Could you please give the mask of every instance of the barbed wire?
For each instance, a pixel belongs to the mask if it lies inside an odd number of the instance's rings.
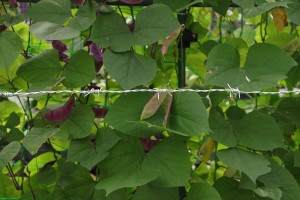
[[[0,96],[5,97],[23,97],[37,95],[60,94],[81,94],[87,96],[93,94],[102,94],[100,93],[106,94],[104,93],[113,94],[120,94],[146,92],[162,93],[166,93],[173,94],[171,93],[190,92],[200,93],[219,92],[227,92],[231,95],[235,94],[239,96],[239,98],[241,94],[257,94],[274,95],[279,94],[277,95],[292,94],[300,94],[300,89],[296,89],[290,90],[281,89],[278,91],[244,91],[240,90],[237,88],[232,88],[228,85],[229,88],[219,89],[191,89],[187,88],[177,89],[141,89],[119,90],[104,90],[100,88],[101,89],[81,90],[49,90],[41,91],[23,92],[20,90],[16,92],[0,92]]]

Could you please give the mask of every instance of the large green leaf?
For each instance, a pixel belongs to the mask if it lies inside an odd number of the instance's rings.
[[[300,6],[300,2],[297,0],[291,0],[291,2],[288,6],[288,8],[286,8],[286,13],[288,17],[288,19],[295,23],[295,24],[300,25],[300,12],[299,14]]]
[[[96,189],[105,189],[107,195],[112,192],[118,189],[128,187],[135,187],[143,185],[155,179],[156,175],[154,170],[151,166],[144,162],[142,162],[144,155],[144,151],[141,143],[139,139],[131,137],[123,136],[123,138],[118,143],[111,151],[109,156],[102,162],[100,166],[103,177],[96,186]]]
[[[87,137],[90,133],[91,130],[94,123],[94,113],[91,108],[87,105],[77,105],[74,109],[70,116],[61,124],[60,129],[60,134],[64,134],[69,136],[69,138],[74,139]]]
[[[283,50],[276,46],[271,44],[264,44],[256,44],[250,47],[247,56],[244,67],[247,75],[247,79],[249,83],[249,88],[255,90],[266,89],[275,86],[278,80],[285,79],[288,72],[291,68],[298,64],[289,56],[283,52]]]
[[[137,188],[132,200],[156,200],[160,199],[167,200],[179,200],[178,189],[179,188],[169,188],[155,187],[150,184],[148,184]]]
[[[214,185],[214,186],[219,193],[222,198],[222,200],[242,200],[240,199],[247,200],[252,200],[254,199],[254,195],[252,191],[239,188],[239,181],[235,180],[235,179],[224,176],[218,179],[217,179]]]
[[[71,13],[70,7],[71,5],[69,0],[42,0],[37,3],[33,4],[32,7],[27,10],[27,13],[31,19],[32,19],[36,22],[42,22],[40,21],[50,22],[62,25],[72,16]]]
[[[115,12],[106,13],[102,12],[101,11],[95,22],[92,29],[91,36],[91,40],[100,46],[104,48],[108,48],[109,47],[113,50],[117,52],[122,52],[127,50],[132,46],[134,42],[133,40],[133,36],[123,19],[122,16]]]
[[[256,44],[250,47],[247,56],[243,70],[240,67],[240,58],[236,49],[229,45],[223,44],[219,45],[212,49],[208,56],[207,65],[207,82],[210,84],[223,87],[228,87],[229,84],[232,87],[247,91],[251,90],[261,90],[270,88],[276,86],[278,81],[285,78],[287,73],[292,67],[298,65],[291,57],[286,54],[277,46],[270,44],[262,43],[264,44]]]
[[[271,171],[270,164],[270,163],[266,158],[261,155],[260,155],[236,148],[232,148],[230,149],[222,150],[217,152],[217,155],[220,160],[224,163],[230,167],[241,170],[243,172],[248,175],[249,178],[254,182],[255,182],[258,176],[265,174]]]
[[[31,83],[37,83],[46,82],[54,80],[57,80],[58,76],[62,69],[60,63],[59,58],[58,51],[54,50],[48,50],[38,55],[28,60],[28,61],[21,65],[17,72],[17,75],[27,81]]]
[[[265,186],[266,187],[272,188],[277,187],[281,189],[282,193],[282,200],[293,200],[300,199],[300,189],[299,185],[295,179],[290,172],[286,169],[278,165],[275,161],[271,161],[271,165],[272,171],[266,174],[259,177],[258,181],[262,182]]]
[[[96,140],[92,141],[90,137],[85,138],[81,139],[72,140],[68,151],[68,157],[67,161],[70,161],[79,162],[80,165],[90,170],[93,167],[98,163],[104,159],[109,155],[109,150],[119,141],[119,137],[115,134],[113,130],[108,128],[103,128],[98,131],[96,136]]]
[[[96,11],[94,7],[94,3],[92,0],[88,0],[84,5],[79,8],[76,14],[72,20],[70,22],[68,26],[77,30],[81,31],[85,30],[91,26],[94,22],[96,19]]]
[[[265,151],[269,150],[273,150],[275,148],[280,147],[284,147],[283,141],[283,137],[281,136],[281,132],[280,128],[273,118],[268,115],[258,111],[253,111],[245,116],[237,125],[237,129],[235,133],[239,141],[246,146],[252,149]]]
[[[11,114],[11,113],[15,112],[16,113],[23,113],[22,109],[14,102],[10,101],[6,100],[8,101],[1,101],[0,104],[0,119],[2,120],[6,120],[6,118],[8,118]]]
[[[66,79],[62,83],[67,87],[71,88],[82,87],[90,83],[95,77],[96,72],[95,71],[94,61],[92,57],[89,54],[89,53],[83,50],[80,50],[73,54],[68,63],[65,67],[64,70],[63,75]]]
[[[222,15],[225,16],[227,12],[230,2],[230,0],[204,0],[204,2],[210,4],[212,6],[213,10]]]
[[[133,51],[129,51],[121,53],[116,53],[110,50],[106,50],[103,58],[105,66],[109,74],[120,84],[122,88],[126,89],[130,89],[140,85],[144,85],[150,82],[154,77],[157,70],[156,63],[153,59],[137,54]]]
[[[18,142],[15,141],[10,143],[3,148],[0,153],[0,169],[1,169],[7,164],[19,153],[21,146],[19,142]]]
[[[21,40],[19,36],[16,33],[12,32],[5,31],[1,33],[0,34],[0,69],[3,69],[8,70],[17,58],[23,49],[23,45]]]
[[[169,138],[171,139],[165,139],[158,144],[152,149],[150,151],[147,155],[144,161],[148,165],[155,171],[156,171],[157,177],[151,184],[159,187],[172,187],[185,186],[188,182],[190,175],[191,167],[189,159],[189,154],[187,150],[186,146],[184,142],[180,140]]]
[[[72,200],[87,199],[91,199],[93,195],[95,186],[95,183],[90,174],[89,170],[86,169],[82,167],[71,162],[61,163],[64,161],[60,161],[59,166],[59,171],[60,177],[53,192],[50,197],[50,199],[68,199]]]
[[[140,122],[140,117],[145,105],[151,97],[153,93],[128,93],[128,94],[120,96],[114,103],[105,117],[104,121],[112,126],[119,131],[126,134],[140,137],[144,137],[153,135],[159,133],[160,131],[152,127],[148,127],[147,125],[140,123],[134,123],[136,122]],[[161,112],[157,112],[154,116],[146,120],[150,122],[154,121],[158,121],[163,122],[163,115]]]
[[[189,192],[188,191],[187,200],[200,200],[198,199],[205,200],[220,200],[222,199],[219,194],[213,187],[206,183],[195,183],[197,184],[192,184],[192,185]]]
[[[51,128],[34,128],[28,132],[23,141],[23,144],[30,154],[34,155],[38,150],[41,146],[41,145],[47,141],[49,137],[53,136],[58,130],[59,129]]]
[[[225,118],[223,112],[220,107],[213,107],[210,109],[209,116],[209,123],[211,130],[212,128],[213,133],[211,136],[213,139],[229,147],[235,147],[237,144],[237,139],[232,126],[230,124]]]
[[[151,44],[161,39],[165,39],[169,35],[180,25],[177,20],[168,6],[161,4],[154,4],[141,10],[137,15],[135,24],[134,37],[136,44],[145,45]]]
[[[193,136],[198,135],[203,132],[207,132],[210,131],[206,109],[202,101],[200,96],[196,93],[188,92],[182,93],[175,93],[173,96],[173,101],[172,106],[170,112],[169,119],[167,124],[167,128],[179,132],[185,136]]]
[[[30,26],[30,30],[38,39],[53,40],[61,40],[70,39],[76,37],[80,35],[80,31],[76,29],[66,26],[50,22],[36,22]]]
[[[181,8],[187,5],[190,2],[187,0],[154,0],[153,3],[158,4],[165,4],[169,7],[174,11],[176,11],[176,10]]]
[[[277,2],[273,1],[275,2],[266,2],[257,6],[252,5],[254,6],[253,7],[245,9],[244,12],[244,17],[249,18],[254,17],[258,15],[260,15],[272,9],[272,8],[279,7],[289,7],[287,2]]]
[[[21,192],[22,191],[16,190],[16,189],[14,184],[9,177],[1,173],[0,176],[0,198],[5,199],[14,199],[19,197]]]

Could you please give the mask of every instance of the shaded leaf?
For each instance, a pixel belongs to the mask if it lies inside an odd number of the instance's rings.
[[[254,17],[258,15],[260,15],[272,9],[272,8],[279,7],[289,7],[287,2],[266,2],[261,4],[257,6],[252,5],[254,6],[253,7],[245,9],[244,12],[244,17],[249,18]]]
[[[261,155],[243,150],[235,148],[230,148],[232,149],[221,150],[217,152],[217,155],[220,160],[224,163],[230,167],[238,169],[245,173],[253,182],[255,182],[258,176],[265,174],[271,171],[270,164],[270,163],[266,158]]]
[[[205,200],[220,200],[222,199],[217,191],[213,187],[206,183],[195,183],[197,184],[192,184],[192,185],[189,191],[187,196],[187,200],[200,200],[198,199]]]
[[[23,141],[23,144],[24,146],[28,151],[31,155],[34,155],[42,145],[44,143],[48,140],[48,138],[54,135],[58,130],[59,129],[51,128],[33,128],[28,132]]]
[[[300,2],[297,0],[293,0],[289,1],[291,2],[288,7],[287,9],[286,7],[286,13],[288,17],[288,19],[297,24],[298,25],[300,25],[300,12],[299,14],[300,6]]]
[[[153,2],[156,4],[165,4],[173,10],[171,11],[176,11],[176,10],[181,8],[187,5],[190,2],[187,0],[154,0]]]
[[[73,94],[68,101],[62,106],[54,110],[49,111],[45,113],[44,117],[49,121],[54,122],[60,122],[66,119],[70,114],[72,112],[75,101],[75,97]]]
[[[20,143],[16,141],[10,143],[3,148],[0,153],[0,169],[1,169],[6,165],[18,154],[21,147]]]
[[[81,139],[72,140],[69,148],[68,153],[67,161],[79,162],[80,165],[90,170],[93,167],[98,163],[104,159],[109,155],[109,151],[119,140],[120,139],[115,133],[112,129],[106,128],[102,128],[104,129],[99,129],[99,131],[97,132],[95,141],[92,141],[89,137]]]
[[[171,200],[179,200],[178,189],[176,188],[165,188],[152,186],[151,184],[146,184],[148,185],[141,186],[137,188],[136,192],[135,192],[132,200],[152,200],[156,199]]]
[[[144,85],[150,82],[154,77],[157,70],[156,64],[155,60],[149,58],[138,54],[132,51],[128,51],[121,53],[116,53],[110,50],[106,50],[103,56],[105,66],[108,72],[120,85],[124,89],[130,89],[140,85]]]

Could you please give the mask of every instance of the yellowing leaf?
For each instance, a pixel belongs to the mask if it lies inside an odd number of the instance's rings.
[[[146,105],[145,105],[140,118],[143,120],[149,118],[155,114],[165,99],[167,95],[167,93],[155,93],[153,97],[148,101]]]
[[[203,156],[202,154],[202,161],[204,162],[208,162],[206,161],[210,160],[212,154],[215,148],[215,142],[212,138],[208,138],[205,143],[201,146],[199,153],[200,155],[202,152]]]
[[[180,34],[184,27],[183,23],[182,25],[180,25],[168,36],[163,45],[161,49],[162,54],[163,56],[167,53],[169,45],[178,38],[179,34]]]
[[[283,27],[288,25],[287,17],[285,12],[285,8],[283,7],[275,7],[277,8],[273,8],[271,11],[273,18],[275,24],[278,32],[280,32],[283,28]]]

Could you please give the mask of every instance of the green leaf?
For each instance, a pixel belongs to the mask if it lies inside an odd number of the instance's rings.
[[[237,50],[230,45],[226,44],[223,44],[215,46],[208,55],[207,64],[206,62],[207,68],[207,73],[206,77],[207,83],[218,86],[224,87],[228,87],[227,83],[231,85],[230,86],[235,88],[240,85],[243,79],[244,78],[240,75],[242,74],[240,67],[240,60],[239,55]]]
[[[156,63],[153,59],[137,54],[132,51],[128,51],[121,53],[116,53],[110,50],[106,50],[103,56],[104,64],[108,72],[120,85],[124,89],[130,89],[137,86],[146,84],[150,82],[154,77],[157,70]]]
[[[95,189],[105,189],[107,195],[116,190],[121,188],[130,187],[135,187],[147,184],[148,183],[156,178],[156,176],[152,168],[151,168],[145,164],[139,164],[141,165],[137,165],[135,169],[127,170],[122,170],[120,173],[112,175],[106,178],[104,178],[96,185]]]
[[[252,8],[245,9],[244,12],[244,17],[247,18],[256,17],[254,16],[260,15],[272,9],[272,8],[279,7],[288,7],[288,3],[286,2],[266,2],[257,6],[253,6]]]
[[[87,138],[72,140],[69,148],[68,153],[67,161],[79,162],[80,165],[90,170],[93,167],[98,163],[104,159],[109,155],[109,150],[119,141],[119,137],[115,134],[113,130],[108,128],[103,128],[98,131],[96,136],[96,140],[92,141],[89,137]]]
[[[224,163],[230,167],[240,170],[246,174],[253,182],[255,182],[258,176],[265,174],[271,171],[270,164],[270,163],[266,158],[261,155],[253,153],[243,150],[236,148],[232,148],[230,149],[222,150],[217,152],[217,155],[220,160]]]
[[[21,147],[20,143],[15,141],[14,141],[5,146],[0,153],[0,168],[2,171],[2,168],[6,165],[18,154]]]
[[[82,138],[87,137],[90,133],[91,130],[94,123],[94,113],[91,108],[87,105],[86,105],[81,104],[76,106],[71,114],[60,126],[60,130],[59,134],[64,134],[69,136],[69,138],[74,139]]]
[[[176,10],[185,6],[190,2],[187,0],[154,0],[153,3],[156,4],[164,4],[168,6],[172,11],[176,11]]]
[[[210,4],[212,6],[213,10],[222,15],[225,16],[227,12],[230,2],[230,0],[206,0],[203,2]]]
[[[156,178],[155,172],[151,166],[144,162],[142,162],[144,155],[144,151],[141,143],[139,139],[137,138],[123,136],[122,140],[120,140],[116,146],[111,150],[110,154],[101,164],[100,169],[103,174],[103,178],[98,182],[95,189],[105,189],[107,195],[116,190],[121,188],[130,187],[135,187],[143,185],[148,183]]]
[[[22,131],[21,131],[17,128],[11,128],[8,134],[6,134],[5,139],[4,137],[5,141],[9,142],[18,141],[22,140],[24,137],[24,135]]]
[[[95,71],[94,61],[92,57],[89,54],[89,53],[83,50],[79,50],[73,54],[68,63],[65,67],[64,70],[63,75],[66,79],[62,82],[66,87],[71,88],[82,87],[90,83],[95,77],[96,72]]]
[[[49,198],[49,194],[50,194],[48,190],[44,189],[39,189],[35,190],[29,191],[23,194],[22,195],[20,199],[21,200],[32,200],[33,196],[33,192],[34,194],[36,199],[50,200]]]
[[[107,196],[105,190],[95,190],[94,192],[93,199],[91,200],[114,200],[129,199],[129,195],[126,190],[127,189],[119,189],[121,190],[117,190],[113,192],[108,195]]]
[[[135,192],[132,200],[153,200],[157,199],[170,200],[179,200],[178,189],[179,188],[169,188],[155,187],[150,184],[148,184],[137,188],[136,192]]]
[[[51,166],[45,166],[43,169],[43,170],[38,171],[38,173],[34,175],[30,178],[30,182],[31,186],[35,189],[48,189],[54,186],[54,185],[57,181],[58,176],[57,171],[57,169],[56,169]]]
[[[42,145],[42,144],[46,142],[48,138],[54,135],[58,130],[59,129],[51,128],[34,128],[28,132],[23,141],[23,144],[24,146],[28,151],[31,155],[34,155]]]
[[[191,168],[189,158],[189,154],[186,147],[185,143],[181,140],[169,138],[170,139],[165,139],[157,144],[147,155],[143,163],[147,163],[150,167],[156,171],[157,177],[151,184],[155,186],[162,187],[172,187],[185,186],[188,182],[190,175]],[[175,156],[169,156],[173,154]]]
[[[208,56],[207,65],[207,83],[218,86],[224,87],[228,87],[228,83],[232,87],[247,91],[260,90],[267,89],[276,86],[278,81],[285,78],[288,71],[297,64],[291,57],[286,54],[278,47],[271,44],[262,43],[260,44],[256,44],[250,47],[247,56],[243,70],[240,67],[240,58],[238,52],[231,45],[223,44],[219,45],[212,49]]]
[[[69,200],[75,199],[79,200],[80,199],[91,199],[93,195],[95,186],[95,183],[90,174],[89,170],[86,169],[82,167],[71,162],[61,163],[62,161],[60,162],[59,171],[60,177],[58,181],[57,182],[56,187],[50,197],[50,199],[71,199]]]
[[[236,136],[233,131],[233,128],[227,120],[226,121],[223,112],[220,107],[212,107],[210,110],[209,116],[209,120],[210,128],[212,129],[213,133],[211,136],[213,139],[229,147],[235,147],[237,144],[237,140]]]
[[[136,17],[135,27],[134,34],[134,40],[136,44],[142,45],[146,45],[151,44],[161,39],[165,39],[169,35],[180,25],[177,20],[174,16],[171,10],[168,6],[161,4],[155,4],[148,6],[140,11],[139,11]]]
[[[253,192],[251,190],[247,190],[239,188],[239,183],[237,180],[229,178],[229,177],[224,176],[218,179],[217,179],[214,185],[214,186],[219,193],[222,198],[222,200],[242,200],[240,199],[247,200],[253,200],[254,196]]]
[[[28,60],[28,61],[21,65],[17,72],[17,75],[27,81],[31,83],[37,83],[46,82],[54,80],[55,80],[59,79],[57,78],[62,69],[60,63],[59,58],[58,51],[54,50],[48,50],[38,55]]]
[[[29,16],[32,19],[36,22],[40,22],[42,21],[46,22],[50,22],[62,25],[72,16],[71,13],[70,7],[71,5],[69,0],[42,0],[37,3],[33,4],[26,12]]]
[[[258,180],[259,181],[265,185],[265,187],[269,188],[271,187],[272,188],[276,187],[280,188],[282,192],[282,196],[281,199],[284,200],[293,200],[300,199],[300,189],[299,185],[295,179],[290,172],[286,169],[280,166],[274,161],[272,159],[271,164],[272,171],[271,172],[259,177]]]
[[[14,184],[10,178],[8,176],[1,173],[0,174],[0,197],[3,197],[3,200],[6,199],[15,199],[19,198],[21,191],[17,190],[16,189]]]
[[[299,167],[300,169],[300,150],[296,150],[298,151],[294,152],[294,167]]]
[[[247,78],[250,82],[248,87],[253,90],[257,90],[266,89],[274,86],[277,84],[278,80],[285,79],[288,72],[291,68],[298,64],[289,56],[285,54],[283,50],[276,46],[271,44],[262,43],[260,44],[256,44],[250,47],[248,53],[245,63],[244,68],[247,74]]]
[[[19,36],[14,32],[5,31],[1,33],[0,34],[0,69],[3,69],[8,70],[17,58],[23,49],[23,45],[21,40]]]
[[[119,97],[114,103],[105,117],[104,121],[110,125],[115,129],[125,134],[140,137],[144,137],[151,136],[160,132],[160,131],[155,128],[151,127],[141,123],[134,123],[136,122],[140,122],[140,117],[142,112],[145,105],[149,100],[152,97],[153,93],[127,93],[129,94],[124,94]],[[162,124],[164,115],[163,116],[161,108],[155,115],[147,120],[148,122],[152,123],[160,122],[160,126]]]
[[[88,0],[84,5],[79,8],[76,14],[72,20],[70,22],[68,26],[71,28],[81,31],[83,31],[87,29],[93,24],[96,19],[96,11],[94,7],[94,3],[92,0]]]
[[[51,22],[36,22],[30,26],[30,30],[38,39],[51,40],[64,40],[74,38],[80,35],[80,31],[76,29],[66,26],[66,27],[62,25],[53,23]]]
[[[22,109],[15,103],[11,101],[1,101],[0,104],[0,119],[3,120],[9,117],[12,112],[19,113],[23,113]]]
[[[0,128],[0,140],[5,137],[7,133],[6,128],[6,127],[1,125]]]
[[[273,118],[268,115],[258,111],[253,111],[245,116],[237,125],[237,129],[235,133],[239,141],[246,146],[253,149],[263,151],[272,150],[278,147],[284,147],[283,141],[283,137],[281,135],[281,130],[280,128]]]
[[[256,188],[254,191],[256,194],[262,197],[266,197],[270,198],[274,200],[281,200],[282,195],[282,191],[278,188]]]
[[[103,48],[107,48],[109,47],[114,51],[118,52],[122,52],[128,50],[134,43],[133,36],[123,19],[122,16],[115,12],[106,13],[100,12],[100,13],[95,22],[92,29],[91,36],[91,40]]]
[[[206,183],[195,183],[197,184],[192,184],[192,185],[189,192],[188,191],[187,200],[200,200],[198,199],[205,200],[220,200],[222,199],[219,194],[213,187]]]
[[[291,3],[287,6],[289,7],[285,9],[286,11],[286,13],[288,17],[288,19],[295,23],[295,24],[300,25],[300,12],[299,14],[300,6],[300,2],[297,0],[291,0]]]
[[[231,1],[244,9],[254,7],[255,5],[255,0],[233,0]]]
[[[12,112],[9,116],[5,125],[5,126],[9,128],[13,128],[19,125],[20,123],[20,119],[18,115],[14,112]]]
[[[198,135],[203,132],[209,132],[210,130],[208,122],[208,116],[204,105],[202,101],[200,96],[196,93],[188,92],[182,93],[177,93],[173,95],[173,101],[172,106],[170,112],[169,119],[167,124],[167,128],[176,131],[181,132],[183,136],[193,136]]]

